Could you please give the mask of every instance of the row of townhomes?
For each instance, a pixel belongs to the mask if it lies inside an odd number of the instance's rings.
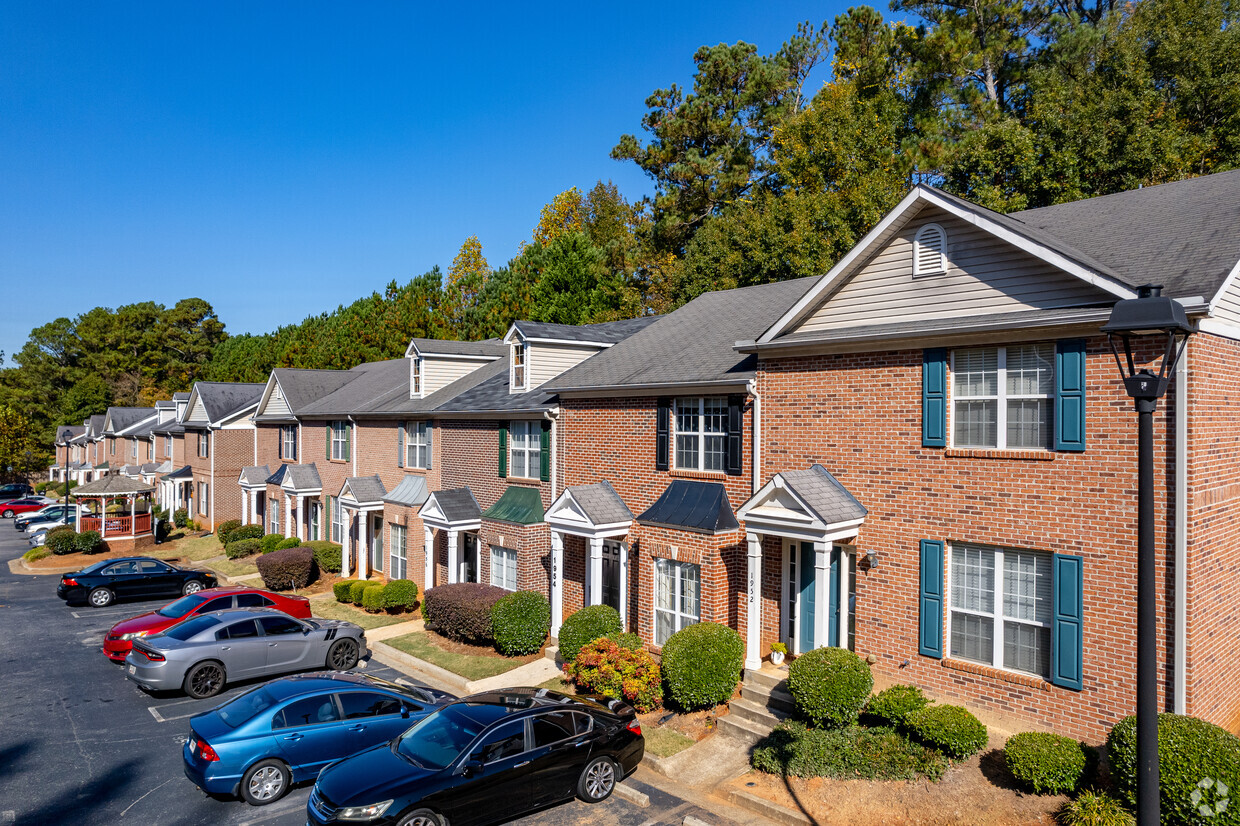
[[[1093,739],[1134,709],[1137,463],[1135,418],[1102,327],[1114,303],[1152,282],[1181,303],[1197,327],[1156,421],[1164,707],[1240,729],[1240,207],[1240,172],[1231,172],[1004,216],[927,186],[918,186],[825,276],[705,294],[668,315],[584,326],[516,322],[501,341],[412,340],[404,357],[341,370],[276,369],[264,385],[196,383],[191,392],[149,410],[114,408],[60,434],[54,474],[85,480],[111,470],[158,481],[161,504],[187,508],[205,529],[234,518],[284,535],[342,543],[346,576],[410,578],[423,587],[466,581],[544,592],[552,604],[552,635],[576,609],[605,602],[655,651],[678,629],[703,620],[729,624],[747,640],[746,667],[756,668],[774,641],[795,653],[826,645],[847,647],[868,658],[880,681],[910,682],[991,713]]]

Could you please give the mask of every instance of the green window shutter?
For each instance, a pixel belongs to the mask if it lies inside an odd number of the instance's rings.
[[[329,462],[332,457],[332,435],[333,431],[331,422],[328,422],[326,426],[326,458]]]
[[[551,456],[551,422],[544,420],[541,423],[540,456],[540,480],[544,482],[550,481]]]
[[[347,461],[351,460],[351,442],[352,424],[345,424],[344,429],[345,438],[344,453],[344,459]]]
[[[935,348],[923,350],[922,379],[922,445],[928,447],[946,447],[947,443],[946,429],[947,423],[946,401],[947,397],[947,349]]]
[[[743,468],[743,415],[744,395],[729,395],[728,400],[728,410],[726,448],[726,472],[730,475],[741,475]]]
[[[1051,682],[1055,685],[1079,691],[1083,689],[1082,651],[1083,647],[1083,558],[1079,556],[1055,554],[1052,561],[1052,591]]]
[[[1055,382],[1056,388],[1054,419],[1054,447],[1056,451],[1080,452],[1086,450],[1086,412],[1085,397],[1086,365],[1085,340],[1060,340],[1056,345]]]
[[[507,448],[508,440],[508,427],[506,423],[500,423],[499,428],[498,451],[498,474],[499,478],[507,478],[508,472],[507,468],[508,462]]]
[[[669,450],[671,407],[671,399],[667,397],[662,397],[657,400],[656,419],[656,447],[655,464],[656,470],[665,471],[669,469]]]
[[[943,565],[944,543],[938,540],[921,540],[920,548],[919,643],[919,655],[941,659],[944,657],[942,637],[943,621]]]
[[[405,466],[406,425],[405,421],[398,424],[398,467],[403,468]]]

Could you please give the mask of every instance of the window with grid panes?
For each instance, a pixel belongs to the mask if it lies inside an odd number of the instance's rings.
[[[541,470],[541,423],[537,421],[512,421],[509,426],[509,447],[510,455],[509,476],[521,478],[539,478]]]
[[[390,524],[391,539],[390,560],[390,569],[388,573],[390,579],[407,579],[407,530],[405,526]]]
[[[297,425],[286,425],[281,427],[281,458],[290,461],[297,461]]]
[[[696,565],[660,558],[655,560],[655,644],[661,646],[676,632],[700,621],[700,568]]]
[[[675,465],[677,469],[712,471],[724,471],[726,467],[728,406],[726,397],[708,397],[704,398],[679,398],[675,400]]]
[[[491,546],[491,585],[513,591],[517,590],[517,555],[516,550],[497,546]]]
[[[164,436],[164,457],[172,457],[172,446],[173,440],[171,436]]]
[[[1053,410],[1055,349],[1053,344],[1044,343],[994,348],[978,348],[954,351],[952,355],[953,443],[955,447],[986,447],[1004,449],[1049,449],[1052,432],[1051,419]]]
[[[431,452],[431,430],[429,422],[423,421],[407,422],[406,433],[406,467],[425,469],[429,467]]]
[[[344,532],[344,520],[343,511],[338,497],[330,497],[329,495],[328,500],[330,512],[329,516],[331,523],[331,541],[338,544],[342,544]]]
[[[281,533],[280,528],[280,521],[279,517],[281,508],[278,500],[272,500],[268,516],[269,521],[268,534],[277,534]]]
[[[512,346],[512,365],[511,384],[513,390],[524,390],[526,387],[526,372],[527,348],[524,343],[518,342]]]
[[[334,460],[348,460],[347,431],[347,422],[331,422],[331,458]]]
[[[1052,594],[1051,554],[1040,552],[958,544],[952,546],[950,561],[950,656],[1010,670],[1048,677],[1050,664]]]
[[[197,512],[201,515],[207,515],[207,503],[209,487],[207,483],[199,481],[198,486],[199,499]]]
[[[138,455],[138,439],[134,437],[131,441],[131,458],[137,459]]]
[[[208,434],[204,432],[198,434],[198,456],[201,458],[207,458],[209,454],[208,451],[209,447]]]
[[[411,371],[410,375],[411,387],[411,394],[415,396],[421,396],[422,392],[421,385],[421,357],[416,357],[411,359]]]

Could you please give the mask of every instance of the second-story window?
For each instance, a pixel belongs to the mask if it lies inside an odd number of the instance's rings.
[[[527,346],[522,342],[518,341],[512,345],[512,365],[511,386],[514,391],[526,390],[527,384]]]
[[[329,424],[330,432],[330,458],[334,460],[349,461],[349,428],[347,422],[333,422]]]
[[[421,358],[415,357],[411,359],[411,370],[410,375],[411,389],[411,395],[420,397],[422,394]]]
[[[1055,351],[1054,344],[1045,343],[993,348],[958,349],[952,353],[952,381],[953,442],[956,447],[985,447],[1001,449],[1046,449],[1051,447]]]
[[[109,447],[109,455],[115,455],[115,439],[108,439]]]
[[[207,458],[209,455],[209,433],[203,432],[198,434],[198,451],[197,455],[201,458]]]
[[[728,406],[726,397],[708,397],[704,398],[679,398],[675,400],[675,468],[688,470],[725,471],[727,462],[727,440]]]
[[[297,425],[286,425],[281,427],[281,459],[288,461],[297,461]]]
[[[172,455],[172,448],[173,440],[171,436],[164,436],[164,456],[170,458]]]
[[[431,467],[432,432],[429,421],[414,421],[406,424],[406,467],[425,469]]]
[[[137,459],[138,455],[138,439],[134,437],[131,441],[131,458]]]
[[[147,461],[153,461],[154,455],[154,441],[152,437],[152,440],[147,442]]]
[[[522,478],[539,478],[541,470],[541,423],[537,421],[512,421],[510,425],[510,476]]]

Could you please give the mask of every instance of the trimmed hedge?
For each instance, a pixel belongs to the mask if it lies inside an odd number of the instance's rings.
[[[1228,798],[1240,798],[1240,739],[1220,727],[1197,718],[1163,712],[1158,718],[1158,753],[1162,823],[1168,826],[1208,823],[1212,826],[1235,826],[1240,823],[1240,801]],[[1108,735],[1106,745],[1111,767],[1111,775],[1117,796],[1130,807],[1136,806],[1136,717],[1130,716],[1118,722]]]
[[[753,748],[751,763],[756,770],[781,776],[885,780],[915,780],[923,776],[936,782],[946,772],[947,762],[939,753],[903,738],[894,728],[850,726],[838,729],[814,729],[794,720],[780,724]]]
[[[276,544],[276,550],[294,547],[301,547],[302,545],[301,540],[296,537],[289,537]]]
[[[946,704],[929,706],[906,715],[904,725],[908,732],[926,745],[939,751],[953,759],[965,758],[979,751],[987,745],[988,735],[986,727],[964,707]]]
[[[75,552],[78,534],[66,525],[64,531],[54,530],[47,533],[45,540],[45,545],[54,555],[66,555]]]
[[[417,602],[418,588],[416,583],[407,579],[396,579],[388,582],[384,590],[384,608],[401,612],[412,611]]]
[[[346,603],[351,603],[351,588],[353,584],[353,580],[342,580],[333,584],[333,592],[337,602]]]
[[[1057,821],[1064,826],[1136,826],[1135,816],[1118,800],[1101,791],[1085,790],[1076,799],[1067,801],[1057,814]]]
[[[281,534],[268,534],[261,537],[259,544],[261,553],[266,554],[270,553],[280,548],[281,544],[286,540]]]
[[[376,587],[367,588],[363,590],[362,597],[362,607],[369,613],[378,613],[382,611],[384,607],[386,586],[380,585],[376,585]]]
[[[369,588],[373,587],[378,583],[368,580],[349,580],[350,584],[349,601],[356,606],[362,606],[363,592]]]
[[[550,619],[550,605],[546,596],[534,591],[516,591],[502,597],[492,606],[491,615],[494,644],[498,652],[506,656],[521,656],[540,651],[548,635]]]
[[[610,637],[614,642],[622,648],[635,651],[645,650],[645,645],[640,635],[631,632],[627,632]]]
[[[1080,784],[1087,763],[1085,751],[1081,743],[1071,738],[1046,732],[1025,732],[1016,734],[1009,738],[1004,749],[1006,763],[1014,778],[1028,789],[1038,794],[1072,794]]]
[[[173,514],[173,522],[177,528],[186,527],[189,523],[189,515],[187,509],[183,508],[175,510]]]
[[[576,610],[562,625],[558,636],[559,654],[566,663],[573,661],[582,647],[586,644],[602,637],[610,637],[623,631],[618,611],[610,606],[604,605],[595,605]]]
[[[310,547],[314,552],[316,562],[321,570],[338,573],[342,570],[342,548],[341,544],[320,540],[315,540],[303,543],[305,547]]]
[[[474,643],[493,643],[492,610],[497,601],[509,593],[502,588],[480,583],[455,583],[435,587],[424,592],[423,613],[432,629],[447,637]]]
[[[582,646],[573,662],[565,665],[565,673],[574,682],[581,693],[596,694],[625,700],[639,712],[648,712],[660,706],[662,697],[660,667],[648,652],[622,648],[608,638],[601,638]]]
[[[710,622],[702,622],[684,628],[672,635],[662,647],[662,669],[666,694],[680,707],[687,710],[712,707],[727,701],[733,694],[739,681],[744,658],[744,642],[736,631],[723,625]]]
[[[231,534],[242,526],[241,520],[226,520],[216,527],[216,535],[222,545],[227,545],[231,538]]]
[[[255,524],[251,524],[238,527],[229,533],[229,542],[239,541],[245,539],[260,539],[264,533],[262,526]]]
[[[260,556],[257,560],[257,566],[266,587],[274,592],[305,587],[313,581],[316,574],[312,549],[299,547],[279,550]]]
[[[225,546],[225,553],[228,559],[236,559],[255,554],[259,552],[261,548],[261,539],[249,538],[247,539],[238,539],[234,540]]]
[[[76,551],[85,554],[90,554],[101,553],[108,550],[108,547],[104,541],[101,534],[97,531],[85,531],[76,535],[74,546]]]
[[[815,649],[798,657],[789,667],[788,688],[800,713],[813,724],[830,727],[841,727],[855,723],[873,688],[873,677],[869,667],[858,655],[844,648],[825,647]]]
[[[865,712],[897,727],[903,724],[904,719],[909,713],[920,710],[930,704],[930,700],[926,698],[919,687],[910,685],[894,685],[870,697]]]

